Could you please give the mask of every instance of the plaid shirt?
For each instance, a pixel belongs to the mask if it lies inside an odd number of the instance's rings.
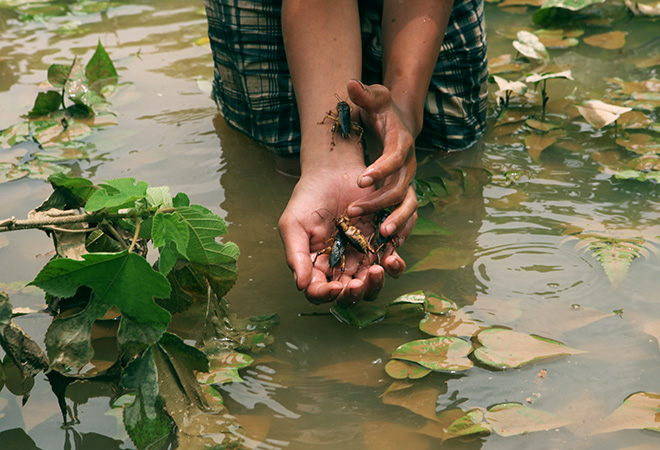
[[[243,132],[272,151],[279,154],[297,153],[300,149],[300,133],[298,113],[281,32],[281,0],[205,0],[215,71],[213,95],[221,114],[229,125]],[[483,0],[455,0],[453,9],[425,101],[424,122],[420,138],[438,148],[448,151],[463,150],[473,145],[484,132],[486,114],[487,80],[486,38]],[[380,2],[368,1],[360,4],[363,51],[363,81],[367,84],[382,83],[382,51],[380,38],[381,8]]]

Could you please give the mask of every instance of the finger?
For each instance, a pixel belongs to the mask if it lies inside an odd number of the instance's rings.
[[[359,302],[362,298],[364,293],[364,283],[361,279],[350,279],[340,293],[337,298],[337,302],[340,306],[349,307],[353,306]]]
[[[395,235],[407,238],[415,224],[417,220],[417,216],[416,212],[418,207],[417,197],[413,186],[408,186],[404,199],[391,213],[383,222],[380,227],[380,234],[385,237]]]
[[[385,270],[391,277],[397,278],[402,275],[405,270],[405,261],[400,257],[396,251],[392,247],[390,255],[384,257],[382,262]]]
[[[305,231],[297,222],[287,219],[283,216],[278,225],[279,230],[284,246],[287,264],[294,274],[296,285],[298,290],[302,290],[306,289],[312,280],[312,260],[310,257],[310,242],[308,234]]]
[[[347,91],[350,99],[354,104],[363,109],[369,114],[376,114],[382,111],[391,105],[391,96],[389,91],[385,86],[376,84],[368,86],[356,79],[351,79],[347,85]]]
[[[382,187],[350,204],[347,210],[348,217],[355,217],[370,214],[403,202],[408,194],[408,190],[411,180],[406,173],[400,172],[389,178],[387,183]]]
[[[365,282],[363,300],[368,301],[375,301],[384,285],[384,268],[378,264],[374,264],[367,269],[364,284]]]
[[[320,304],[334,301],[342,291],[343,285],[338,281],[327,281],[325,273],[317,269],[314,269],[312,275],[312,280],[305,291],[306,297],[310,303],[316,304]]]

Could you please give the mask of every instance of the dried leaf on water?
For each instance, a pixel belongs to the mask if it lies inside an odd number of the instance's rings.
[[[447,270],[453,270],[458,269],[470,264],[474,261],[474,255],[471,249],[464,247],[458,248],[440,247],[430,251],[428,255],[408,269],[407,272],[416,272],[434,269]]]
[[[420,330],[430,335],[437,336],[471,337],[486,326],[475,321],[466,312],[461,309],[444,315],[432,314],[427,314],[425,318],[420,321],[419,326]]]
[[[517,34],[517,40],[512,43],[515,49],[526,57],[535,60],[549,60],[549,55],[545,47],[536,35],[527,31],[519,31]]]
[[[660,394],[656,393],[643,392],[639,392],[631,395],[625,399],[622,405],[603,421],[593,434],[608,433],[626,429],[639,429],[650,430],[660,432],[660,425],[658,422],[658,416],[660,413]]]
[[[541,134],[533,132],[525,137],[525,144],[529,155],[535,162],[539,161],[542,151],[554,144],[557,140],[556,136],[549,134]]]
[[[640,154],[651,153],[660,153],[660,140],[648,134],[640,133],[632,133],[616,139],[616,143],[630,151]]]
[[[494,327],[480,331],[476,338],[482,346],[474,350],[474,355],[479,361],[488,366],[498,368],[517,368],[535,361],[553,357],[585,353],[584,351],[571,348],[566,346],[560,342],[538,336],[523,333],[504,328]]]
[[[625,38],[627,33],[620,31],[613,31],[607,33],[599,34],[590,36],[583,39],[584,42],[589,45],[606,49],[618,49],[622,48],[625,44]]]
[[[597,129],[600,129],[614,122],[623,114],[632,111],[632,108],[618,106],[605,103],[599,100],[589,100],[576,107],[580,113],[590,125]]]

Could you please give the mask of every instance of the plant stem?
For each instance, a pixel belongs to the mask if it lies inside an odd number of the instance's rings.
[[[47,226],[71,224],[76,223],[99,223],[105,220],[122,219],[134,217],[135,213],[119,213],[111,214],[104,213],[100,214],[75,214],[67,216],[49,217],[48,218],[19,220],[12,218],[0,220],[0,233],[17,230],[32,229],[40,229]]]

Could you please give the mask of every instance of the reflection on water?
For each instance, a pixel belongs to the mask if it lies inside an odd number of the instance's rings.
[[[60,16],[41,21],[35,11],[0,9],[0,28],[6,38],[0,45],[0,129],[12,124],[30,109],[49,64],[70,62],[74,55],[88,60],[100,38],[117,66],[123,85],[112,99],[118,125],[102,129],[89,138],[91,159],[71,164],[84,175],[102,179],[132,176],[190,194],[192,202],[204,205],[228,220],[230,238],[240,245],[239,282],[227,297],[233,310],[243,316],[278,312],[282,323],[273,331],[277,342],[242,373],[245,383],[221,387],[230,412],[238,417],[256,449],[438,449],[436,414],[455,409],[485,408],[500,402],[518,402],[572,419],[571,426],[506,438],[493,434],[468,440],[446,440],[441,446],[453,449],[577,449],[657,448],[658,434],[634,430],[591,436],[590,432],[631,394],[638,391],[658,392],[658,337],[644,331],[660,318],[657,295],[660,267],[656,253],[633,260],[626,278],[614,289],[600,261],[565,235],[570,225],[594,232],[628,230],[652,242],[660,213],[657,186],[615,182],[600,169],[619,152],[610,136],[574,121],[567,136],[533,159],[526,150],[519,125],[496,127],[495,116],[481,149],[448,158],[420,154],[420,176],[431,176],[460,168],[467,182],[449,196],[420,210],[420,215],[450,230],[451,235],[411,237],[400,250],[410,267],[426,258],[430,249],[442,247],[453,257],[428,263],[437,267],[412,271],[398,280],[388,279],[379,303],[383,306],[401,294],[421,289],[446,295],[479,324],[503,326],[556,339],[589,353],[545,361],[518,369],[499,371],[476,367],[461,375],[433,373],[398,395],[383,369],[394,347],[424,336],[417,328],[419,319],[388,321],[361,329],[341,324],[329,315],[301,315],[328,310],[306,304],[286,266],[276,224],[296,180],[276,174],[264,150],[223,123],[203,86],[212,76],[211,56],[203,40],[207,28],[200,4],[179,0],[104,3],[96,12],[85,13],[69,6],[88,2],[56,2]],[[26,406],[5,388],[0,393],[0,438],[3,449],[133,449],[117,414],[107,413],[114,391],[101,383],[71,387],[67,404],[76,410],[80,423],[63,430],[59,411],[47,384],[41,376]],[[598,93],[613,88],[601,80],[612,76],[647,79],[657,75],[657,68],[642,73],[620,55],[582,45],[562,52],[556,63],[571,64],[576,82],[550,84],[549,117],[558,117],[559,101],[574,89]],[[0,283],[34,279],[52,245],[41,232],[7,234],[8,245],[0,244]],[[0,185],[0,217],[23,217],[49,194],[50,188],[42,181],[26,179]],[[523,16],[488,5],[489,42],[492,54],[512,53],[509,36],[524,26]],[[657,34],[657,23],[637,22],[627,30],[632,57],[652,50],[642,45]],[[47,321],[26,317],[19,324],[40,342]],[[14,305],[39,308],[43,301],[26,292],[11,294]],[[27,157],[27,146],[0,152],[1,163]],[[511,184],[489,182],[482,167],[496,174],[518,173]]]

